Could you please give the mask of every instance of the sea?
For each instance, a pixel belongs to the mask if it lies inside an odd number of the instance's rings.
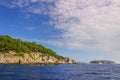
[[[105,65],[101,64],[64,64],[62,65],[58,65],[42,66],[38,66],[22,65],[0,65],[0,80],[120,80],[120,65],[116,64],[103,64]]]

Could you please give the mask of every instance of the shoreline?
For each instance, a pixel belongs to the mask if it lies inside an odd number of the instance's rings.
[[[35,66],[44,66],[57,65],[65,65],[61,63],[62,64],[58,63],[46,63],[48,64],[44,63],[39,63],[33,64],[35,63],[26,64],[25,62],[25,64],[13,63],[0,63],[0,67],[2,65],[22,65]],[[72,63],[75,64],[79,64],[77,63]],[[71,63],[67,63],[65,64],[69,64]]]

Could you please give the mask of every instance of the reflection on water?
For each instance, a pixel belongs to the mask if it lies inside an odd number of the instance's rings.
[[[120,80],[120,65],[106,65],[90,64],[74,64],[72,65],[62,65],[46,66],[35,66],[19,65],[0,65],[0,80]]]

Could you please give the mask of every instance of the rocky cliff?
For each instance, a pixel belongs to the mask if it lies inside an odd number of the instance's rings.
[[[54,51],[49,48],[47,48],[44,46],[40,44],[36,44],[35,42],[31,42],[23,41],[22,40],[13,38],[7,35],[0,35],[0,63],[5,64],[39,64],[37,65],[42,64],[71,64],[76,63],[75,61],[69,58],[64,58],[64,57],[59,55]]]
[[[58,59],[53,56],[46,55],[39,53],[33,53],[29,54],[25,53],[20,53],[24,56],[17,56],[15,52],[11,51],[7,53],[0,53],[0,63],[5,64],[73,64],[78,63],[76,61],[66,57],[62,59]]]

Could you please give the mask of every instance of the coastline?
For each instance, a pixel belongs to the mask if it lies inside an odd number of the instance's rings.
[[[53,56],[45,55],[44,55],[41,53],[32,53],[30,54],[26,53],[22,53],[23,56],[17,56],[15,55],[16,53],[12,51],[8,52],[10,53],[0,53],[0,64],[14,64],[12,65],[16,64],[20,64],[21,66],[21,64],[32,65],[38,65],[43,66],[50,65],[65,64],[76,64],[77,62],[75,60],[65,57],[63,59],[59,59]]]

